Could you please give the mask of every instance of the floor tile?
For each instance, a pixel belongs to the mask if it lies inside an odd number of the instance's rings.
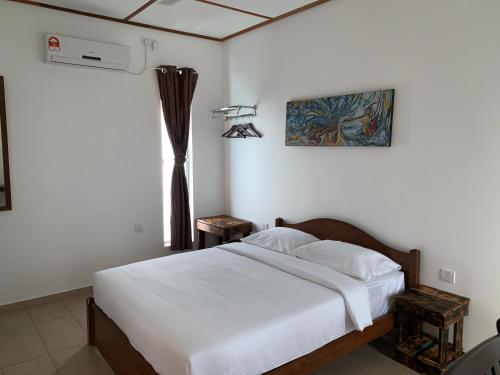
[[[69,310],[59,301],[55,302],[28,307],[28,311],[31,317],[35,323],[39,323],[48,321],[70,315]]]
[[[22,309],[26,307],[26,302],[17,302],[11,304],[0,306],[0,313],[9,312],[15,310],[17,310]]]
[[[96,348],[85,345],[80,347],[70,349],[51,354],[57,369],[59,375],[113,375],[113,371],[102,357]]]
[[[77,322],[84,331],[87,332],[87,316],[86,312],[82,313],[79,313],[74,315],[74,317]]]
[[[14,329],[21,328],[34,325],[29,315],[25,309],[16,310],[7,312],[0,314],[0,332],[4,332],[8,330]]]
[[[315,375],[352,375],[356,374],[391,375],[418,375],[417,373],[403,366],[397,362],[383,355],[370,346],[366,346],[336,361],[329,366],[316,372]]]
[[[56,370],[54,366],[50,357],[46,356],[41,358],[3,369],[5,375],[56,375]]]
[[[77,289],[61,293],[59,296],[59,299],[62,299],[72,297],[78,295],[92,295],[93,291],[93,288],[90,286],[86,287],[84,287]]]
[[[77,295],[72,297],[66,298],[61,300],[62,302],[69,311],[73,314],[81,313],[86,311],[86,299],[92,295],[86,294],[80,294],[82,295]]]
[[[0,334],[0,367],[7,367],[47,355],[48,354],[34,326],[7,331]]]
[[[37,298],[32,299],[28,301],[26,301],[26,307],[30,307],[44,304],[48,304],[50,303],[59,301],[59,299],[58,295],[48,295],[50,296],[45,296]]]
[[[62,318],[38,324],[36,326],[45,345],[50,353],[69,348],[77,345],[84,344],[86,340],[84,332],[72,316],[68,316]]]

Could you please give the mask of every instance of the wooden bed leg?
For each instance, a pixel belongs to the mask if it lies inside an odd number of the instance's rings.
[[[88,345],[93,346],[95,345],[95,319],[94,312],[95,303],[94,298],[90,297],[88,298],[87,299],[87,327],[88,341]]]

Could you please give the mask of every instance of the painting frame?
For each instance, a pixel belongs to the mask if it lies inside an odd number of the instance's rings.
[[[392,137],[395,93],[395,89],[381,89],[359,93],[346,94],[310,99],[290,101],[287,104],[286,113],[285,146],[314,146],[337,147],[392,147]]]

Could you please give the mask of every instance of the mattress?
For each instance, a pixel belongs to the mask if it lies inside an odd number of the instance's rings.
[[[339,292],[247,257],[219,248],[213,248],[141,262],[96,273],[94,277],[94,294],[97,305],[122,329],[135,349],[140,352],[160,375],[190,375],[261,374],[315,350],[355,329],[346,306],[346,297]],[[368,291],[369,308],[373,320],[388,312],[390,297],[404,290],[404,273],[394,272],[364,283],[344,275]],[[257,253],[263,249],[247,244],[233,244],[234,248]],[[265,250],[266,254],[286,261],[305,262],[295,258]],[[322,271],[338,274],[327,269]]]

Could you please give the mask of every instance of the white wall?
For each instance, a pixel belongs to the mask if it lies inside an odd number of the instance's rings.
[[[159,96],[154,73],[149,72],[140,77],[119,73],[44,64],[42,60],[42,36],[45,31],[130,45],[132,52],[132,69],[142,69],[143,55],[141,36],[159,40],[160,52],[151,59],[151,65],[168,64],[194,67],[201,74],[193,105],[194,216],[219,213],[224,206],[223,189],[219,188],[224,178],[224,152],[220,135],[222,124],[210,120],[209,110],[222,104],[223,89],[222,48],[218,43],[153,31],[4,1],[0,1],[0,75],[5,75],[13,196],[13,212],[0,212],[0,305],[8,303],[88,285],[92,273],[98,270],[135,261],[164,255],[162,232],[161,153]],[[134,224],[144,224],[144,234],[134,234]]]
[[[225,47],[227,70],[227,93],[230,103],[259,105],[255,125],[265,134],[263,139],[227,140],[227,173],[228,205],[232,214],[259,223],[272,223],[277,215],[295,221],[318,217],[335,217],[354,223],[389,244],[402,249],[418,248],[423,251],[421,274],[424,283],[468,296],[472,299],[470,315],[465,324],[465,345],[470,347],[494,332],[494,324],[500,313],[498,264],[500,259],[500,175],[497,169],[500,161],[500,73],[500,50],[498,40],[500,33],[500,3],[495,0],[337,0],[230,41]],[[366,91],[381,88],[396,88],[393,142],[392,148],[353,148],[285,147],[285,107],[288,100]],[[457,271],[457,282],[454,286],[438,281],[438,269],[446,265]]]

